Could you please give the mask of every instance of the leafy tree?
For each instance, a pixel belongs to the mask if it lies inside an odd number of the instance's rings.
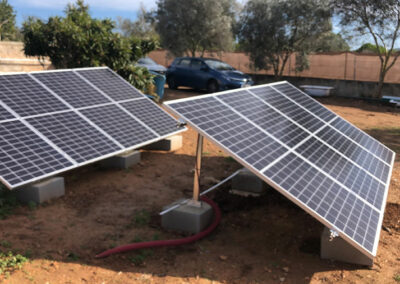
[[[238,38],[256,68],[263,69],[268,69],[272,67],[274,74],[277,79],[281,77],[286,64],[291,54],[296,54],[296,70],[300,71],[308,67],[307,54],[312,50],[313,42],[323,34],[331,30],[331,25],[330,21],[331,13],[328,0],[289,0],[285,1],[277,0],[249,0],[246,4],[241,14],[238,25]]]
[[[0,5],[0,41],[14,39],[17,33],[17,29],[15,25],[15,18],[16,16],[14,12],[13,8],[8,2],[8,0],[1,0]]]
[[[355,51],[362,53],[367,53],[378,54],[379,52],[382,53],[382,54],[387,52],[386,48],[383,46],[379,46],[379,51],[375,44],[369,43],[365,43],[359,48]]]
[[[114,23],[108,19],[102,20],[91,18],[88,7],[82,0],[78,0],[75,5],[69,4],[65,11],[65,17],[50,17],[47,22],[34,18],[30,18],[24,23],[22,29],[24,44],[24,51],[27,56],[37,56],[40,60],[44,57],[49,57],[53,65],[57,68],[69,68],[84,67],[107,66],[116,71],[137,87],[143,91],[150,88],[153,78],[148,71],[134,65],[135,61],[149,52],[157,45],[151,41],[142,41],[138,39],[122,37],[119,33],[113,33]]]
[[[195,56],[196,52],[200,52],[202,57],[206,50],[212,51],[215,50],[219,51],[226,50],[232,46],[233,37],[232,26],[234,19],[235,0],[221,0],[217,1],[211,0],[159,0],[155,17],[157,22],[156,27],[161,39],[161,45],[173,54],[177,56],[184,54]]]
[[[374,97],[381,97],[384,80],[387,73],[397,60],[400,53],[395,51],[395,45],[399,36],[400,20],[400,0],[338,0],[333,2],[337,13],[341,18],[341,23],[344,29],[352,36],[365,38],[366,35],[371,37],[375,46],[375,50],[380,60],[380,66],[379,79],[374,93]]]
[[[329,31],[321,36],[313,45],[312,50],[315,52],[341,52],[350,51],[350,48],[346,41],[340,34],[336,34],[331,31]]]
[[[159,40],[159,36],[156,30],[155,25],[155,21],[152,14],[146,11],[143,5],[141,4],[140,10],[135,21],[131,21],[130,19],[124,19],[120,16],[117,21],[118,23],[118,28],[122,35],[126,37],[134,37],[142,39],[148,39]]]

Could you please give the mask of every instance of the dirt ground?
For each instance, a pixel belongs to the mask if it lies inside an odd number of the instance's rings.
[[[183,235],[161,229],[158,214],[162,207],[180,198],[190,196],[192,187],[196,133],[191,129],[183,134],[183,148],[173,153],[142,151],[142,162],[128,170],[102,170],[95,164],[66,173],[66,193],[64,197],[33,208],[21,206],[14,210],[14,214],[0,222],[0,251],[13,250],[17,252],[30,254],[30,261],[6,277],[0,276],[0,283],[214,283],[397,283],[400,272],[400,111],[387,106],[377,106],[357,100],[329,98],[320,101],[326,106],[379,139],[398,153],[392,178],[384,222],[386,230],[382,230],[378,252],[373,268],[369,268],[319,259],[319,236],[324,226],[272,189],[261,198],[247,198],[228,194],[229,183],[211,195],[221,207],[223,214],[220,226],[207,238],[195,244],[172,248],[164,248],[121,254],[102,259],[94,259],[96,254],[106,249],[128,243],[148,240],[178,238]],[[240,166],[216,147],[206,141],[203,154],[202,188],[205,189],[234,172]],[[167,100],[196,95],[193,91],[186,90],[166,91]]]

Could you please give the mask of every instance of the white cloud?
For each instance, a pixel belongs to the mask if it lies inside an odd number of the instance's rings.
[[[143,0],[139,1],[133,0],[86,0],[84,3],[89,4],[90,8],[105,10],[130,11],[138,11],[142,2],[146,9],[150,9],[156,7],[156,0]],[[50,9],[54,9],[63,10],[68,3],[73,3],[76,1],[66,0],[11,0],[10,4],[14,6],[19,6],[37,8]]]

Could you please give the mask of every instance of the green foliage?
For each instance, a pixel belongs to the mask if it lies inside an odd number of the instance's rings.
[[[0,253],[0,275],[4,273],[9,273],[17,269],[20,269],[25,262],[29,261],[30,260],[26,257],[19,254],[14,255],[12,252],[4,253]]]
[[[0,185],[0,220],[4,219],[11,214],[12,214],[13,210],[13,209],[19,205],[15,196],[12,192]]]
[[[359,48],[355,51],[362,53],[366,53],[379,54],[379,53],[383,54],[387,53],[387,51],[385,47],[380,45],[378,49],[377,46],[371,43],[365,43]]]
[[[153,254],[153,250],[149,249],[142,249],[142,250],[134,255],[129,257],[128,258],[130,262],[137,266],[143,265],[147,257],[154,255]]]
[[[246,4],[241,14],[236,30],[239,41],[244,50],[250,55],[250,58],[255,67],[259,69],[267,69],[272,68],[276,78],[281,77],[287,61],[291,54],[296,54],[296,69],[300,71],[307,68],[307,55],[312,49],[314,42],[322,35],[331,30],[331,12],[329,0],[290,0],[286,1],[274,0],[249,0]]]
[[[143,209],[143,210],[137,212],[134,216],[133,223],[137,226],[143,226],[147,225],[150,221],[151,217],[149,212],[148,211]]]
[[[6,40],[11,40],[15,39],[18,33],[18,30],[15,25],[15,18],[16,16],[14,12],[13,8],[8,2],[8,0],[1,0],[0,3],[0,39],[1,41]]]
[[[0,243],[1,246],[5,248],[11,248],[12,246],[12,244],[10,242],[6,240],[2,240]]]
[[[336,34],[331,31],[329,31],[316,40],[317,41],[313,44],[312,49],[314,52],[341,52],[350,51],[350,47],[346,41],[340,34]]]
[[[367,48],[377,54],[380,60],[380,70],[378,83],[374,92],[374,97],[381,98],[384,80],[387,73],[393,66],[396,62],[400,54],[395,50],[397,40],[400,34],[400,0],[361,1],[359,0],[337,0],[333,2],[336,14],[340,17],[340,22],[345,33],[351,38],[360,38],[364,39],[368,36],[376,47],[367,46]]]
[[[159,34],[162,46],[170,51],[173,55],[180,56],[184,54],[195,56],[197,51],[203,55],[206,50],[215,50],[219,51],[226,50],[232,46],[233,36],[232,29],[234,18],[235,0],[221,0],[217,1],[211,0],[161,0],[156,4],[158,5],[155,17],[156,21],[156,27]]]
[[[80,257],[78,257],[80,256],[72,252],[71,252],[67,255],[68,259],[70,259],[72,261],[78,261]]]
[[[395,274],[393,278],[396,282],[400,282],[400,274]]]
[[[139,12],[135,21],[131,21],[130,19],[124,19],[120,17],[117,19],[119,32],[126,37],[134,37],[142,39],[150,39],[158,41],[159,40],[159,36],[155,28],[155,20],[152,14],[146,11],[142,3]]]
[[[158,44],[153,40],[143,40],[132,38],[126,38],[119,34],[114,32],[115,24],[109,19],[100,20],[91,17],[89,13],[89,8],[82,0],[78,0],[75,5],[69,4],[65,11],[65,17],[51,17],[45,22],[39,19],[31,18],[24,22],[22,30],[24,43],[24,51],[27,56],[36,56],[40,58],[49,57],[53,65],[57,68],[69,68],[86,67],[107,66],[116,71],[136,87],[145,92],[152,91],[149,87],[152,84],[153,78],[147,71],[147,73],[138,68],[134,68],[134,62],[156,48]]]

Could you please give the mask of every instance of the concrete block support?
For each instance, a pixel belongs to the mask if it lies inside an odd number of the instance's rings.
[[[235,194],[249,196],[247,195],[258,196],[266,192],[268,185],[263,181],[247,169],[243,168],[232,180],[232,187],[231,192]]]
[[[109,158],[101,161],[100,164],[101,167],[107,169],[111,168],[118,169],[127,169],[141,161],[141,153],[138,151],[129,151],[131,152],[124,153],[120,155],[112,157]]]
[[[199,207],[189,204],[185,204],[174,209],[170,211],[162,216],[162,227],[166,229],[172,230],[181,231],[192,233],[198,233],[205,229],[211,222],[213,215],[213,211],[211,206],[205,202],[201,202],[201,206]],[[164,210],[169,208],[182,201],[182,199],[165,207]]]
[[[362,253],[340,237],[336,237],[331,240],[330,237],[330,230],[325,227],[322,233],[321,238],[321,248],[320,255],[322,259],[327,259],[339,261],[349,263],[368,266],[373,266],[373,259],[363,254]]]
[[[18,200],[24,203],[33,202],[40,204],[51,199],[57,198],[61,197],[65,195],[65,191],[64,178],[62,177],[53,177],[43,181],[21,188],[15,190],[15,193]]]
[[[175,151],[181,148],[182,146],[182,135],[175,135],[173,136],[172,136],[156,142],[143,147],[144,150],[150,150],[169,151]]]

